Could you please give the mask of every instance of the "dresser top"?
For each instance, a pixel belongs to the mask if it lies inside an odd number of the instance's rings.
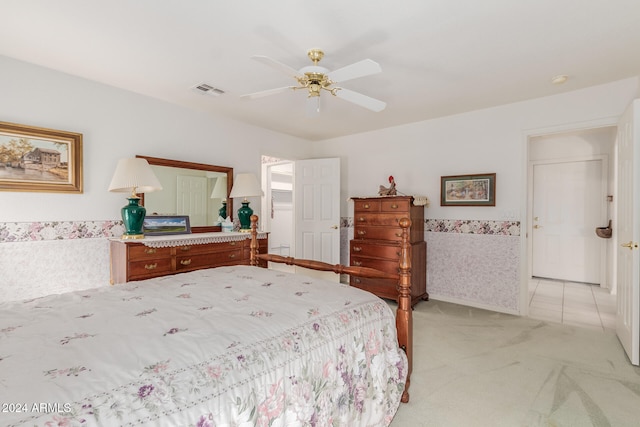
[[[137,239],[129,240],[116,238],[111,240],[127,243],[138,243],[150,247],[168,247],[189,245],[213,243],[218,243],[236,241],[240,241],[251,238],[251,234],[244,232],[209,232],[207,233],[197,233],[161,236],[147,236],[143,239]],[[263,239],[267,237],[267,232],[258,232],[258,239]]]
[[[382,200],[397,199],[406,199],[413,200],[413,196],[408,196],[396,195],[394,196],[382,196],[362,197],[351,197],[352,200],[365,200],[378,199]]]

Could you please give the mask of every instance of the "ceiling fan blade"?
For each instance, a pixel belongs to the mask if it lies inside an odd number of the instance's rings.
[[[286,86],[288,87],[283,87],[266,90],[248,94],[242,95],[239,97],[244,98],[254,99],[279,93],[284,92],[284,91],[294,89],[294,87],[292,86]]]
[[[340,98],[373,111],[378,112],[382,111],[386,107],[386,103],[384,102],[356,92],[346,89],[342,88],[336,91],[336,97]]]
[[[321,97],[317,96],[312,97],[308,97],[306,101],[305,109],[305,113],[306,117],[312,118],[318,116],[320,112],[320,101]]]
[[[294,78],[300,74],[297,70],[287,65],[273,59],[269,57],[260,55],[255,55],[250,58],[255,60],[273,68],[285,74],[290,77]]]
[[[380,65],[376,62],[370,59],[366,59],[328,73],[329,79],[335,83],[341,82],[382,72]]]

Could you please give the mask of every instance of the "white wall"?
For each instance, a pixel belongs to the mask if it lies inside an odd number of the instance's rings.
[[[342,200],[355,196],[377,195],[378,184],[387,184],[388,175],[394,175],[398,190],[404,193],[428,195],[432,204],[426,211],[427,218],[506,219],[521,219],[522,189],[527,170],[522,167],[526,157],[526,133],[558,126],[565,126],[605,118],[620,116],[626,106],[638,95],[639,78],[629,78],[621,81],[577,91],[431,120],[365,133],[322,141],[314,142],[314,157],[342,157]],[[497,172],[496,207],[440,207],[440,175]],[[352,205],[342,205],[342,216],[351,215]]]
[[[124,193],[109,193],[107,189],[118,159],[136,154],[233,167],[235,173],[252,172],[260,177],[262,152],[294,158],[308,158],[312,149],[307,141],[214,116],[181,108],[165,102],[4,57],[0,56],[0,121],[83,133],[83,151],[84,193],[78,194],[0,192],[0,300],[36,297],[44,294],[109,285],[108,235],[123,233],[116,224],[120,221],[120,209],[126,202]],[[260,215],[260,202],[252,202],[253,209]],[[224,102],[223,96],[211,101]]]
[[[314,157],[340,157],[342,166],[342,200],[355,196],[376,196],[378,185],[387,183],[387,176],[394,175],[399,192],[411,195],[427,195],[432,203],[426,210],[427,228],[425,235],[428,246],[427,287],[431,297],[505,312],[522,313],[526,299],[522,297],[526,250],[520,231],[526,229],[527,171],[527,140],[530,135],[549,133],[553,129],[583,128],[587,122],[615,120],[639,93],[639,78],[631,78],[599,86],[552,96],[359,134],[314,143]],[[440,207],[440,176],[496,172],[496,207]],[[353,203],[342,205],[342,216],[352,217]]]
[[[0,56],[0,121],[83,133],[84,155],[84,193],[79,195],[46,193],[0,192],[0,221],[89,220],[119,219],[119,209],[126,203],[123,194],[109,193],[107,189],[118,159],[124,157],[132,157],[137,154],[233,167],[235,173],[254,172],[259,176],[261,151],[298,158],[308,157],[310,145],[304,140],[179,107],[161,101]],[[222,96],[211,102],[225,102]],[[259,214],[259,203],[254,203],[254,208]]]
[[[290,159],[317,157],[342,157],[342,197],[376,195],[378,185],[386,183],[387,175],[394,175],[400,192],[430,196],[432,206],[426,210],[426,218],[438,220],[490,221],[525,221],[526,136],[546,129],[619,116],[627,104],[639,94],[637,77],[579,91],[366,133],[313,143],[222,118],[188,110],[153,99],[0,56],[0,120],[4,121],[84,133],[84,194],[0,192],[0,238],[6,224],[14,222],[71,221],[62,228],[73,228],[74,222],[118,220],[124,195],[106,191],[118,158],[139,154],[234,167],[236,173],[249,172],[260,174],[261,154]],[[516,277],[521,262],[516,249],[521,246],[520,237],[456,234],[427,231],[429,283],[434,296],[505,311],[517,311],[512,299],[519,290]],[[496,207],[439,207],[440,176],[453,174],[497,172]],[[0,290],[22,287],[36,281],[46,284],[47,272],[60,270],[59,257],[54,256],[55,249],[33,241],[33,253],[43,254],[41,258],[13,266],[11,278],[0,274]],[[93,284],[101,284],[108,275],[108,252],[99,248],[99,257],[88,258],[82,247],[66,240],[64,244],[65,261],[72,265],[93,264],[99,271],[79,273],[69,267],[65,279],[71,287],[82,286],[82,277],[92,276]],[[21,252],[13,249],[21,243],[0,243],[0,259],[5,260]],[[467,256],[467,265],[452,264],[449,258]],[[341,215],[350,216],[353,204],[343,203]],[[252,201],[253,208],[259,213],[259,203]],[[225,102],[223,96],[211,102]]]

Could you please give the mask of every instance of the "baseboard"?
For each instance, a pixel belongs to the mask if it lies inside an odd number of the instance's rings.
[[[429,301],[434,300],[462,305],[482,309],[502,313],[514,315],[519,316],[521,315],[518,311],[509,309],[503,307],[495,306],[488,305],[466,300],[444,296],[439,295],[429,292]]]

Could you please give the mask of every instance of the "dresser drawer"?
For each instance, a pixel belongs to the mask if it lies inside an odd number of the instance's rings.
[[[407,198],[403,198],[399,199],[391,197],[389,198],[380,200],[380,212],[401,212],[406,216],[411,208],[411,200]]]
[[[160,258],[129,262],[129,277],[136,280],[154,277],[172,272],[172,257],[166,257],[164,258]]]
[[[357,225],[354,228],[354,239],[384,240],[399,242],[401,241],[402,233],[400,227],[365,226]]]
[[[399,212],[397,214],[389,213],[379,213],[375,214],[369,213],[362,213],[356,214],[354,219],[355,225],[373,225],[390,226],[399,227],[399,223],[401,218],[407,217],[407,214]]]
[[[231,241],[229,242],[211,243],[203,244],[199,244],[180,246],[176,247],[176,256],[219,252],[223,252],[243,247],[243,241]]]
[[[371,243],[365,240],[350,240],[350,253],[352,257],[365,257],[382,258],[392,260],[397,264],[400,257],[400,246],[377,244]]]
[[[145,246],[141,244],[131,244],[128,249],[128,259],[132,260],[153,259],[167,257],[171,257],[172,253],[171,254],[172,248],[168,247],[157,248],[149,247]]]
[[[352,256],[350,262],[352,266],[366,267],[371,268],[393,274],[399,274],[399,265],[398,261],[392,260],[375,259],[362,257]]]
[[[176,256],[176,271],[182,271],[205,268],[209,268],[234,263],[238,263],[242,258],[242,249],[240,247],[234,250],[226,250],[223,252],[216,252],[182,255]]]
[[[398,293],[397,289],[398,281],[389,279],[375,279],[354,277],[350,277],[350,285],[354,287],[368,291],[382,298],[385,298],[393,300],[397,300]]]
[[[381,204],[380,205],[380,200],[362,200],[354,199],[354,212],[360,213],[369,212],[379,212]]]

